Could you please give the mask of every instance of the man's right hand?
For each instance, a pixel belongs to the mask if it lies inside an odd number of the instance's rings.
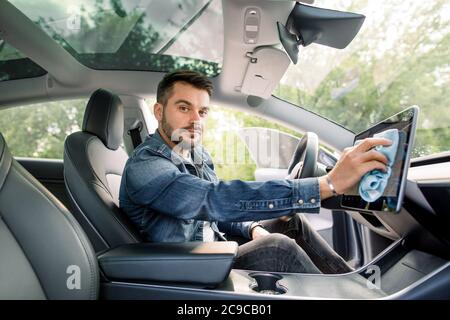
[[[362,142],[355,146],[345,149],[336,165],[328,174],[328,176],[335,189],[338,194],[343,194],[359,182],[363,175],[372,170],[377,169],[385,171],[388,160],[385,155],[373,149],[372,148],[378,145],[388,146],[392,144],[390,140],[382,138],[365,138]],[[319,182],[321,191],[321,198],[322,200],[331,196],[332,192],[328,186],[325,176],[319,178]]]

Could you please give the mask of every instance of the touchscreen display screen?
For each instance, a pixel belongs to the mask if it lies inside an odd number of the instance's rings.
[[[356,135],[354,144],[358,144],[363,139],[370,137],[385,137],[395,141],[395,147],[388,151],[391,159],[387,174],[372,171],[364,176],[359,183],[355,185],[352,189],[342,196],[341,201],[341,206],[349,208],[364,211],[369,211],[398,212],[401,208],[409,163],[411,150],[414,139],[418,113],[418,107],[411,107],[395,115]],[[380,151],[379,147],[374,147]]]

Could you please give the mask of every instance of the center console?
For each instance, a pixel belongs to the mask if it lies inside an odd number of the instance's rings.
[[[406,238],[395,242],[368,264],[351,273],[334,275],[266,272],[233,269],[221,268],[219,263],[214,265],[207,262],[213,255],[228,262],[237,246],[229,242],[221,247],[214,247],[218,243],[191,243],[189,249],[180,249],[177,253],[182,255],[183,259],[192,260],[191,252],[198,252],[193,259],[195,265],[185,269],[182,263],[177,263],[178,267],[165,270],[163,267],[148,269],[150,276],[146,277],[145,267],[139,270],[140,276],[127,275],[127,270],[118,275],[105,266],[105,256],[110,259],[106,264],[114,264],[115,254],[100,255],[99,260],[104,276],[101,288],[101,297],[107,299],[365,299],[450,298],[450,293],[447,289],[450,285],[450,262],[446,260],[410,247]],[[125,260],[131,260],[134,264],[136,259],[129,255],[127,259],[120,259],[121,269],[128,270]],[[214,281],[199,281],[205,272],[215,276]],[[141,259],[153,261],[155,257],[145,258],[141,247]],[[211,256],[201,259],[202,252]],[[202,249],[196,250],[195,245],[199,245]],[[226,253],[219,253],[224,249]],[[147,250],[152,249],[147,245]],[[176,256],[174,251],[172,258]]]

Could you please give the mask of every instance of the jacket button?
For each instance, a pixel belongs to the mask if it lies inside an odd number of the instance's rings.
[[[299,204],[303,204],[305,202],[301,199],[299,200],[298,201]]]
[[[310,202],[314,204],[316,201],[313,197],[310,201]]]
[[[267,206],[271,209],[275,208],[273,207],[275,206],[271,203]]]

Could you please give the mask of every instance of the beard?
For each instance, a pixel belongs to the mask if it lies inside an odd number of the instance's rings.
[[[170,140],[184,149],[193,148],[201,143],[203,132],[203,128],[201,124],[197,123],[191,124],[190,126],[174,129],[167,121],[164,111],[163,112],[162,123],[161,127],[164,133]]]

